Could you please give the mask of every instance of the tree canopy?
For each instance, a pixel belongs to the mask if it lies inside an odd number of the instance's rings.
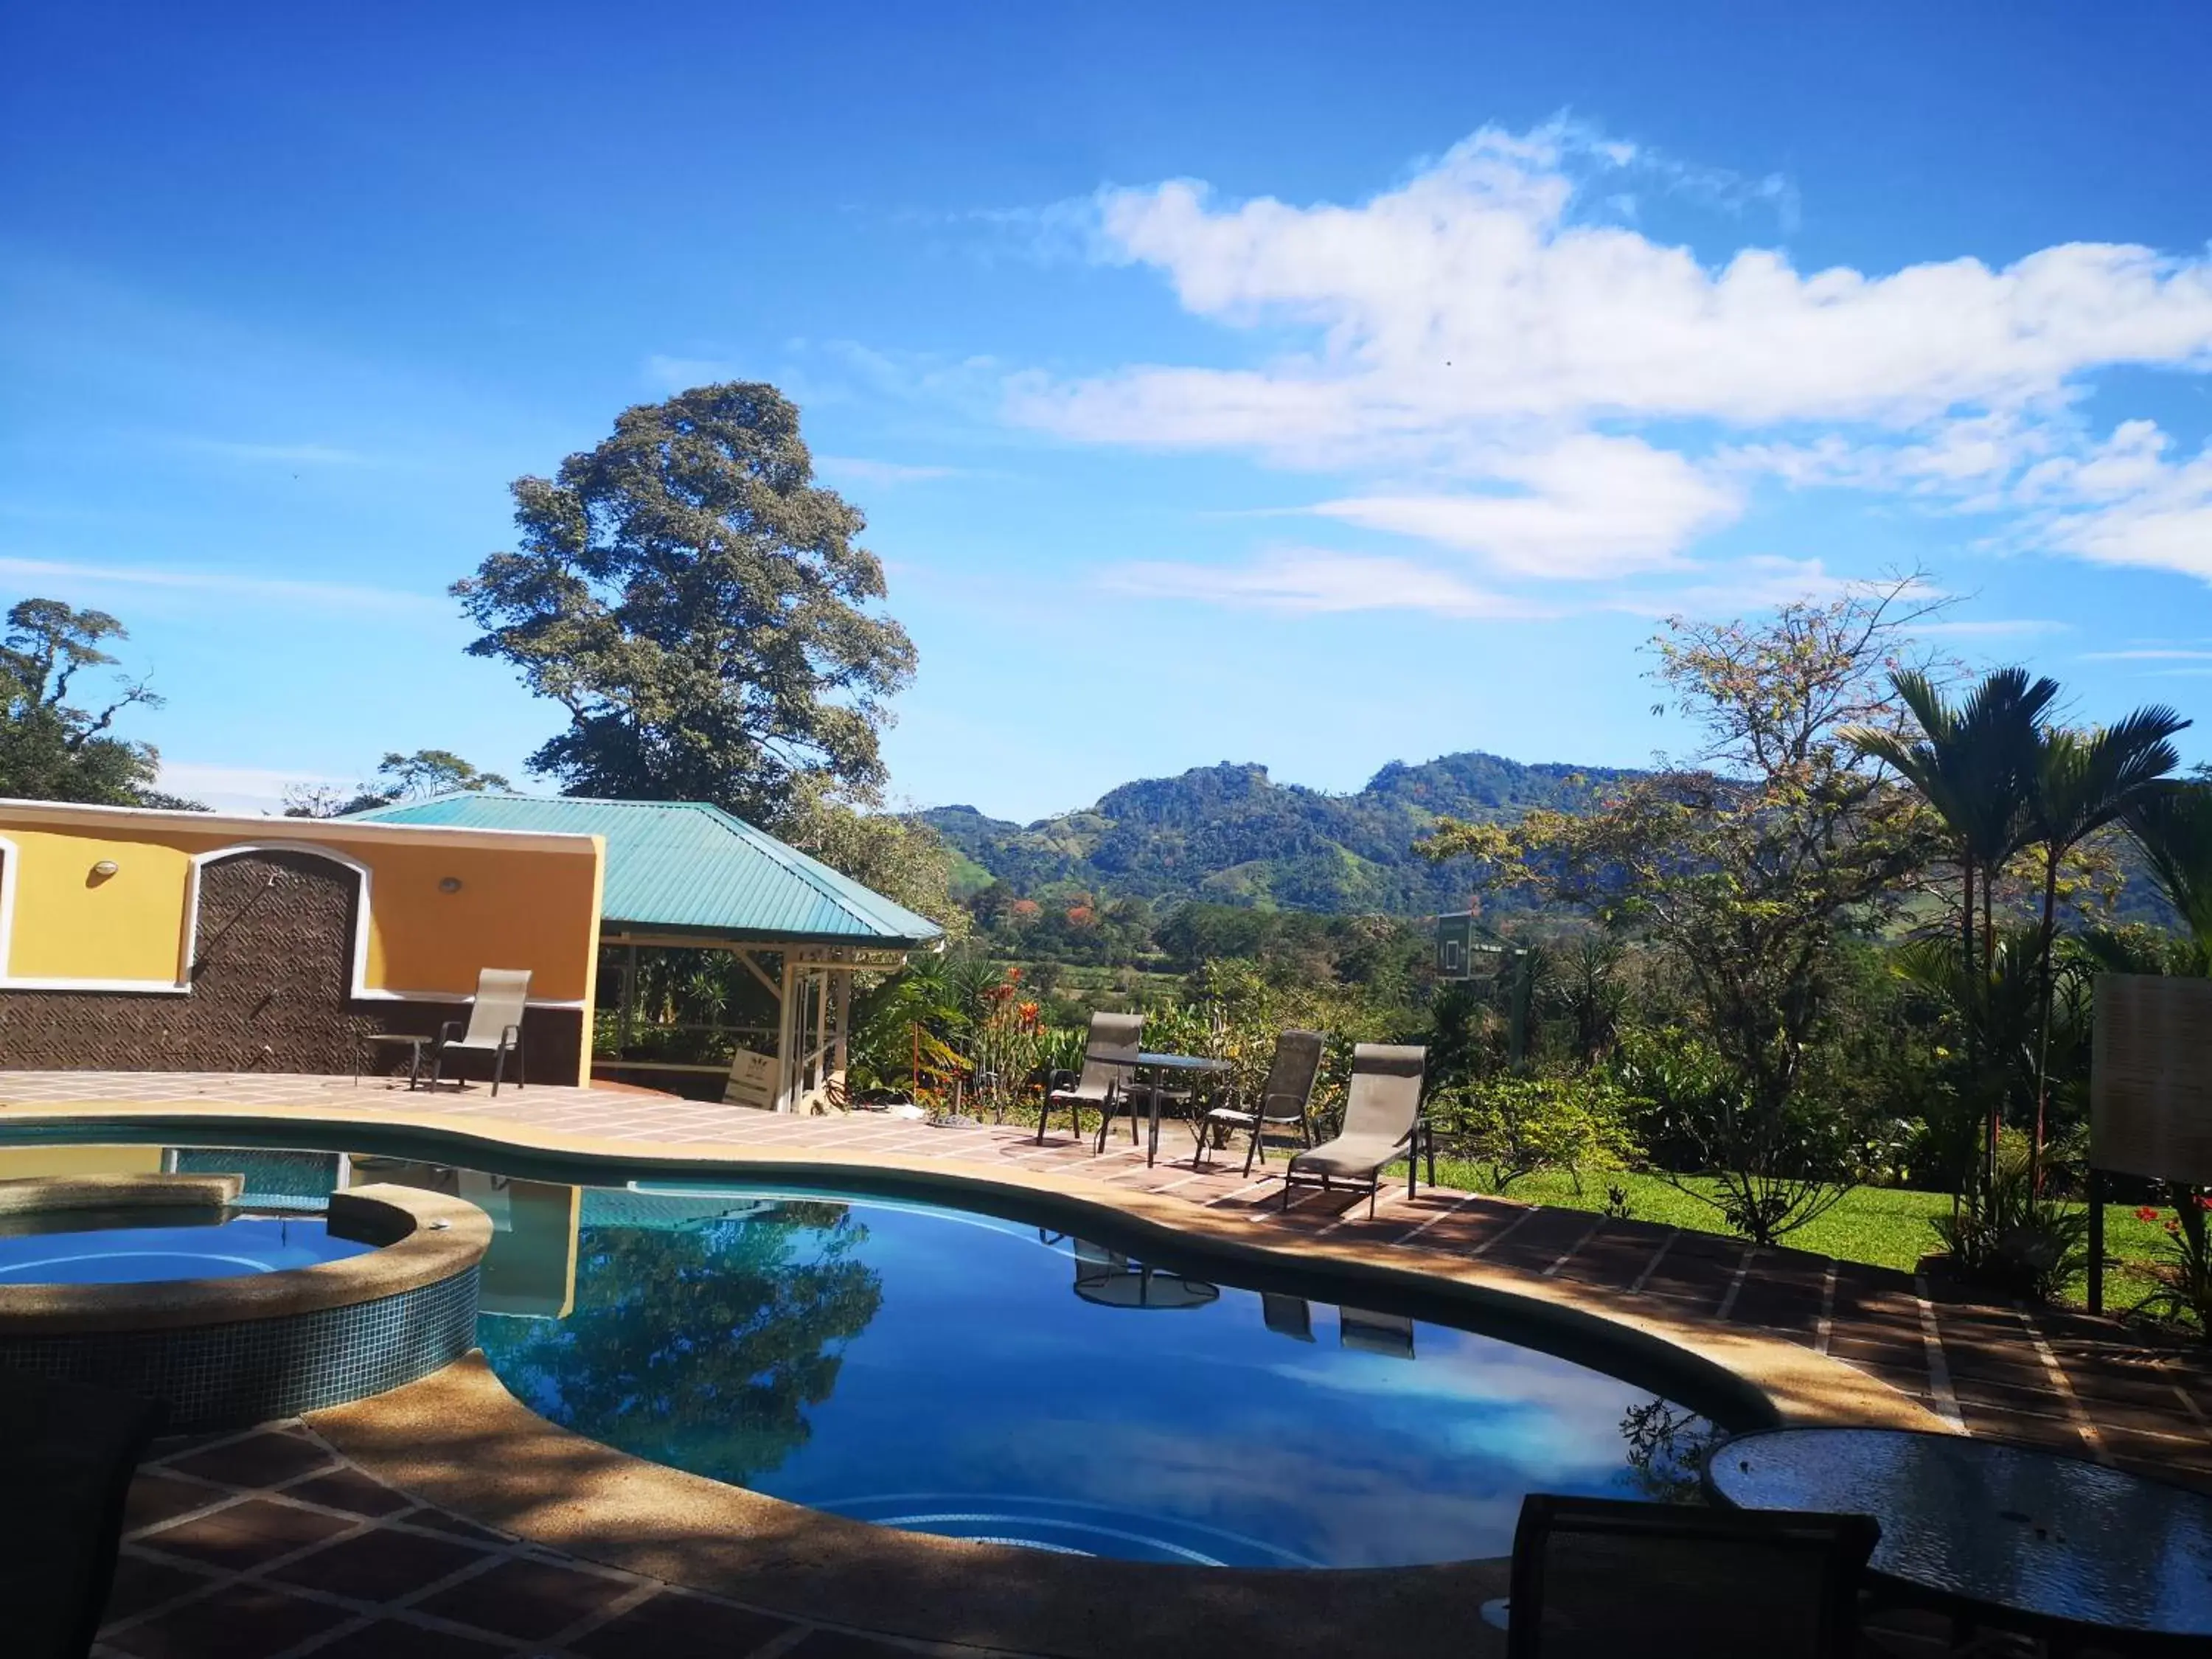
[[[7,630],[0,641],[0,796],[104,805],[204,808],[155,789],[160,756],[150,744],[122,738],[113,729],[118,719],[131,708],[159,708],[162,700],[141,679],[124,677],[101,698],[82,706],[71,700],[84,676],[118,666],[104,644],[129,637],[117,617],[95,609],[76,610],[61,600],[33,598],[20,601],[7,612]]]
[[[835,492],[815,483],[796,408],[770,385],[733,381],[624,410],[607,441],[565,459],[554,479],[526,476],[513,484],[520,547],[492,555],[453,590],[483,633],[469,651],[513,663],[532,691],[562,704],[570,723],[535,752],[528,764],[576,795],[707,800],[775,830],[825,786],[870,800],[886,775],[878,744],[890,697],[912,678],[915,652],[902,627],[869,608],[886,592],[881,562],[857,543],[865,518]]]
[[[293,817],[326,818],[362,811],[404,800],[418,800],[446,793],[505,791],[511,787],[505,775],[480,769],[450,750],[421,749],[409,754],[386,750],[379,766],[376,781],[360,783],[350,792],[327,785],[297,786],[285,790],[283,816]]]

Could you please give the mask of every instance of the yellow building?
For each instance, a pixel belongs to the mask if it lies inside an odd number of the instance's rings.
[[[434,1033],[442,1021],[462,1017],[483,968],[527,969],[532,975],[526,1036],[532,1081],[587,1083],[605,848],[599,836],[342,820],[309,821],[0,799],[0,1066],[343,1073],[354,1066],[363,1031]]]

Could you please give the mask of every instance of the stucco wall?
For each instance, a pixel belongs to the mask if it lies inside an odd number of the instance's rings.
[[[599,859],[595,851],[556,852],[502,846],[490,836],[481,848],[335,837],[293,840],[280,820],[256,834],[196,834],[165,826],[79,830],[25,824],[0,808],[0,858],[12,864],[13,917],[0,975],[13,981],[63,980],[174,986],[182,979],[194,857],[252,845],[285,844],[337,855],[367,867],[369,898],[367,955],[359,978],[367,990],[467,996],[483,966],[530,966],[532,1000],[580,1001],[588,996],[596,961]],[[106,860],[118,866],[112,877],[94,878],[92,866]],[[461,883],[456,892],[440,890],[447,878]]]
[[[597,838],[213,817],[193,814],[121,813],[0,802],[0,994],[111,994],[171,1000],[190,994],[193,960],[239,906],[200,902],[207,870],[222,867],[224,855],[258,848],[306,854],[356,883],[362,896],[346,951],[351,997],[368,1002],[465,1001],[484,967],[529,969],[532,1007],[588,1012],[594,993],[604,846]]]

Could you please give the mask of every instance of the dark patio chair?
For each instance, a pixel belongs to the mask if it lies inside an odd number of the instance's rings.
[[[1344,1306],[1340,1308],[1340,1346],[1345,1348],[1376,1353],[1395,1358],[1411,1359],[1415,1357],[1415,1326],[1410,1317]]]
[[[1267,1330],[1304,1342],[1314,1342],[1310,1303],[1303,1297],[1273,1292],[1261,1292],[1263,1323]]]
[[[90,1650],[112,1585],[128,1492],[137,1464],[166,1413],[158,1402],[0,1369],[0,1626],[6,1632],[0,1647],[11,1659],[80,1659]]]
[[[1309,1109],[1322,1060],[1324,1041],[1322,1033],[1289,1029],[1279,1034],[1268,1074],[1255,1098],[1235,1097],[1198,1119],[1199,1160],[1206,1163],[1212,1136],[1243,1130],[1249,1137],[1244,1174],[1249,1176],[1255,1158],[1264,1163],[1264,1137],[1269,1127],[1297,1126],[1303,1148],[1312,1147]]]
[[[1084,1135],[1080,1113],[1085,1106],[1096,1106],[1102,1113],[1102,1131],[1121,1091],[1127,1086],[1139,1048],[1142,1019],[1140,1014],[1094,1012],[1091,1018],[1083,1065],[1080,1075],[1063,1070],[1054,1073],[1040,1115],[1036,1141],[1042,1144],[1054,1107],[1067,1109],[1079,1141]]]
[[[1742,1511],[1534,1493],[1525,1498],[1516,1532],[1506,1615],[1509,1659],[1849,1659],[1857,1651],[1857,1595],[1865,1565],[1880,1535],[1870,1516],[1784,1511]]]
[[[1371,1218],[1383,1168],[1400,1158],[1415,1158],[1420,1132],[1420,1112],[1425,1048],[1419,1046],[1361,1044],[1355,1048],[1342,1129],[1332,1140],[1294,1155],[1286,1170],[1282,1198],[1286,1209],[1293,1184],[1317,1184],[1328,1189],[1338,1180],[1369,1195]]]

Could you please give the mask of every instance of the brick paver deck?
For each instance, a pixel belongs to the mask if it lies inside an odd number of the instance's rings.
[[[1583,1281],[1680,1315],[1753,1328],[1845,1361],[1974,1433],[2026,1442],[2212,1490],[2212,1354],[2099,1319],[2043,1307],[1984,1305],[1957,1298],[1908,1274],[1789,1249],[1759,1249],[1723,1237],[1428,1188],[1409,1200],[1402,1183],[1386,1188],[1370,1219],[1365,1200],[1301,1188],[1282,1211],[1279,1163],[1247,1181],[1239,1154],[1200,1168],[1183,1125],[1163,1124],[1160,1162],[1148,1168],[1141,1148],[1117,1138],[1100,1154],[1060,1131],[1037,1143],[1032,1132],[1002,1127],[938,1127],[884,1117],[796,1118],[633,1091],[539,1086],[440,1093],[434,1110],[512,1136],[535,1127],[679,1152],[729,1146],[944,1158],[1173,1195],[1194,1206],[1237,1208],[1295,1233],[1352,1236],[1404,1251],[1410,1267],[1429,1255],[1475,1258],[1522,1276],[1535,1297],[1550,1278]],[[127,1102],[301,1107],[374,1117],[433,1103],[380,1081],[262,1075],[0,1073],[0,1125],[10,1107]],[[586,1658],[646,1650],[651,1641],[579,1635],[623,1626],[578,1613],[558,1631],[499,1644],[480,1629],[437,1626],[446,1646],[427,1638],[420,1654],[517,1651],[516,1641],[562,1639]],[[258,1653],[362,1653],[375,1600],[323,1589],[314,1607],[345,1610]],[[794,1628],[763,1636],[766,1656],[796,1650],[805,1659],[882,1652],[851,1636]],[[109,1650],[142,1656],[203,1651],[187,1641],[131,1635],[160,1621],[118,1614]],[[622,1611],[652,1606],[659,1593],[633,1583]],[[402,1620],[421,1626],[431,1597],[396,1609]],[[135,1561],[160,1554],[149,1532],[125,1553]],[[256,1583],[254,1596],[301,1595]],[[125,1577],[119,1606],[139,1595]],[[188,1586],[187,1601],[219,1593]],[[398,1530],[435,1523],[402,1518]]]

